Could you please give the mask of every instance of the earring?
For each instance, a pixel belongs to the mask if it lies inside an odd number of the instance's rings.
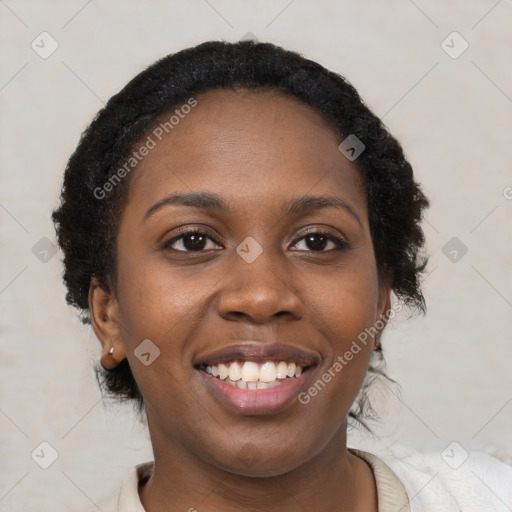
[[[113,370],[108,368],[103,364],[103,362],[100,358],[100,364],[105,371],[107,372],[111,372]],[[108,352],[108,355],[111,356],[113,355],[114,351],[114,347],[111,347]]]

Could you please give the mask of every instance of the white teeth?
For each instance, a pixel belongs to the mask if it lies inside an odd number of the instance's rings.
[[[276,380],[277,375],[275,363],[271,362],[265,362],[260,369],[260,373],[259,380],[262,382],[272,382]]]
[[[228,377],[229,373],[229,370],[226,365],[225,365],[221,363],[221,364],[218,365],[219,378],[222,380],[224,380]]]
[[[289,363],[281,361],[277,364],[271,360],[261,364],[251,361],[240,362],[235,361],[227,364],[209,365],[205,368],[206,372],[241,389],[265,389],[281,384],[281,380],[298,377],[303,373],[303,367],[293,362]]]
[[[287,363],[282,361],[278,364],[276,370],[278,380],[279,379],[283,379],[287,377],[288,375],[288,365]]]
[[[235,362],[230,365],[229,370],[229,379],[233,381],[237,381],[241,379],[241,370],[240,365],[236,362]]]
[[[273,382],[268,383],[260,382],[261,381],[255,382],[245,382],[241,380],[235,382],[227,378],[224,382],[232,386],[240,389],[249,390],[256,390],[267,389],[275,387],[282,385],[282,382],[277,380]]]
[[[255,382],[259,380],[260,376],[260,371],[257,363],[248,361],[244,363],[242,368],[241,377],[244,381],[249,382]]]

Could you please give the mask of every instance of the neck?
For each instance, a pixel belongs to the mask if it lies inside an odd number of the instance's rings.
[[[171,443],[150,428],[155,460],[154,472],[144,487],[139,490],[141,501],[147,512],[201,511],[216,512],[238,512],[242,510],[264,510],[268,512],[284,512],[331,510],[342,512],[377,511],[377,502],[375,482],[371,469],[365,462],[348,452],[346,446],[346,426],[344,425],[319,453],[302,465],[279,475],[254,477],[236,474],[208,463],[188,450],[174,438]]]

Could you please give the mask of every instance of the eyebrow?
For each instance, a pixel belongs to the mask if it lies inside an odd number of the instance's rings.
[[[192,192],[194,193],[176,194],[163,198],[148,209],[143,217],[143,221],[164,207],[170,205],[185,206],[205,210],[211,210],[229,213],[230,211],[229,205],[220,197],[215,194],[204,192]],[[323,196],[305,195],[303,196],[295,197],[282,207],[282,214],[287,215],[297,215],[301,213],[320,210],[324,208],[333,207],[347,211],[358,223],[362,228],[362,223],[358,215],[352,207],[342,199],[335,196]]]

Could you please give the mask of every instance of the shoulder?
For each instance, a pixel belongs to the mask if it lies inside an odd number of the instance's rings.
[[[393,471],[402,482],[407,491],[411,505],[411,512],[430,511],[448,511],[477,512],[506,511],[512,509],[512,466],[493,456],[480,452],[468,452],[459,443],[452,443],[449,447],[441,452],[434,451],[422,452],[401,446],[391,452],[377,454]]]

